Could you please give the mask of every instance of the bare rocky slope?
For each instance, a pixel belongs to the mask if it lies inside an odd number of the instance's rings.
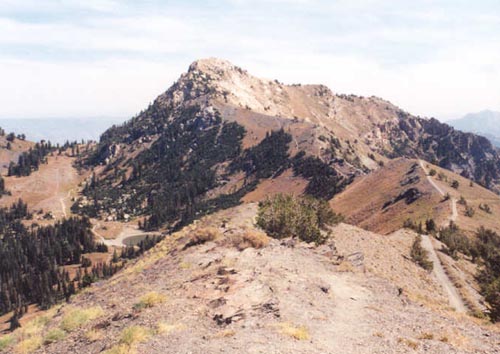
[[[36,326],[22,328],[13,334],[22,338],[22,331],[30,331],[29,339],[46,338],[64,327],[66,335],[44,345],[38,353],[222,353],[227,352],[256,353],[499,353],[500,334],[495,327],[455,312],[449,307],[446,294],[434,277],[414,264],[408,257],[414,233],[402,230],[384,237],[344,224],[337,225],[328,244],[318,247],[291,240],[272,240],[254,227],[256,204],[246,204],[204,218],[174,234],[107,282],[97,283],[65,305],[47,314]]]

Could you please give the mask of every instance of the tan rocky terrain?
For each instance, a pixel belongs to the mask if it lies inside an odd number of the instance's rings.
[[[42,338],[60,328],[67,328],[66,336],[41,348],[39,353],[99,353],[107,350],[111,353],[212,353],[232,352],[255,353],[499,353],[500,334],[497,328],[452,310],[442,289],[433,277],[409,260],[409,253],[414,234],[406,230],[386,236],[377,235],[342,223],[332,230],[333,237],[326,245],[318,247],[287,239],[281,241],[269,239],[253,226],[256,204],[246,204],[203,219],[171,236],[109,281],[95,284],[67,304],[47,314],[45,320],[33,327],[29,339]],[[70,326],[70,319],[83,311],[93,312],[88,318]],[[20,328],[14,335],[24,338]]]

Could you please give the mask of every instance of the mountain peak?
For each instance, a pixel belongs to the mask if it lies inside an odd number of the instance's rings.
[[[199,59],[193,62],[189,67],[188,72],[195,72],[214,73],[221,74],[225,72],[234,71],[243,72],[245,71],[230,62],[226,60],[218,58],[212,57],[208,57],[210,58],[205,58]]]

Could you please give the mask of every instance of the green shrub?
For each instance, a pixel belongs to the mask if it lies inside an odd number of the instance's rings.
[[[466,207],[465,216],[470,217],[472,218],[475,214],[475,209],[471,207],[468,206]]]
[[[479,207],[479,209],[489,214],[492,214],[491,207],[487,204],[480,204]]]
[[[437,231],[436,223],[435,223],[434,219],[431,218],[426,220],[426,231],[429,233],[435,233],[435,231]]]
[[[474,260],[477,256],[477,250],[473,242],[466,236],[464,234],[455,223],[451,222],[449,226],[441,229],[439,235],[439,240],[446,245],[446,249],[443,251],[456,260],[459,252],[467,256],[471,256]]]
[[[342,221],[342,217],[332,211],[329,205],[326,201],[315,199],[311,197],[297,197],[290,195],[279,194],[260,203],[257,218],[257,225],[266,231],[268,235],[274,238],[280,239],[288,237],[296,237],[306,242],[314,242],[318,244],[324,243],[328,237],[326,233],[326,226],[335,224]]]
[[[482,258],[483,264],[477,278],[481,288],[481,293],[489,305],[489,315],[493,321],[500,321],[500,236],[493,231],[481,227],[477,232],[477,247],[479,256]]]
[[[428,256],[428,252],[423,248],[421,244],[422,242],[422,237],[421,235],[417,235],[415,239],[411,248],[410,255],[413,261],[423,268],[428,271],[432,271],[433,269],[433,265],[432,261],[429,260]]]

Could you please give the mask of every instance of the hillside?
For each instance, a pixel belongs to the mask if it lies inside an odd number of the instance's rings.
[[[500,214],[500,197],[491,191],[465,178],[450,171],[429,163],[411,159],[395,159],[376,171],[365,176],[360,176],[344,191],[333,198],[330,203],[334,210],[346,216],[346,221],[352,224],[374,232],[385,234],[396,231],[401,228],[406,220],[424,224],[429,219],[433,219],[437,225],[447,225],[451,219],[462,229],[471,235],[481,226],[500,232],[500,224],[497,219]],[[474,215],[470,217],[466,215],[467,207],[475,209]],[[480,210],[480,204],[483,208],[488,205],[489,211]],[[458,182],[457,188],[452,187],[453,180]],[[444,194],[450,194],[450,200],[445,200]],[[466,201],[466,205],[460,202],[461,196]],[[428,175],[432,169],[433,176]]]
[[[443,203],[443,197],[439,195],[427,180],[425,173],[416,160],[400,158],[389,162],[385,166],[370,174],[358,177],[346,190],[333,198],[330,203],[334,210],[346,216],[346,222],[374,232],[385,234],[393,232],[402,228],[405,221],[409,219],[419,222],[424,222],[428,219],[433,218],[440,224],[447,219],[451,210],[448,203]]]
[[[500,158],[487,139],[458,131],[433,119],[414,117],[382,99],[339,95],[320,85],[285,85],[279,82],[256,78],[237,66],[219,59],[205,59],[194,62],[180,79],[145,110],[123,125],[111,128],[103,134],[94,154],[88,157],[87,165],[95,170],[82,197],[74,206],[74,211],[94,217],[124,219],[125,215],[146,217],[141,227],[153,230],[166,225],[174,229],[205,213],[238,204],[243,197],[257,188],[272,194],[269,179],[275,179],[291,168],[300,186],[296,189],[328,200],[342,190],[356,176],[366,174],[395,157],[420,157],[473,179],[495,191],[500,174]],[[257,192],[245,200],[255,200],[263,192]],[[283,183],[273,184],[283,189]]]
[[[8,140],[6,135],[0,135],[0,174],[4,174],[7,170],[10,163],[13,162],[17,163],[19,157],[22,153],[27,151],[34,146],[33,142],[22,139],[15,138],[10,141]]]
[[[99,283],[35,323],[18,330],[12,335],[20,340],[30,331],[29,343],[42,342],[44,338],[55,338],[36,351],[40,353],[95,352],[118,353],[133,351],[141,353],[219,353],[223,350],[252,353],[265,352],[322,353],[327,352],[359,353],[416,352],[492,353],[496,350],[500,335],[496,329],[449,310],[445,295],[432,277],[408,259],[413,233],[404,231],[387,236],[376,235],[342,223],[334,228],[332,241],[318,248],[300,242],[271,240],[253,227],[256,204],[248,204],[207,217],[172,235],[110,281]],[[215,237],[202,244],[193,244],[192,240],[213,233]],[[28,343],[15,341],[11,344],[16,351]]]
[[[432,164],[425,163],[427,173],[431,170],[435,170],[436,174],[430,177],[434,182],[444,193],[448,193],[451,197],[451,201],[455,204],[457,214],[454,220],[459,227],[471,234],[482,226],[500,233],[500,225],[498,217],[500,214],[500,197],[491,191],[464,178]],[[472,208],[474,211],[473,215],[467,216],[467,208]],[[458,182],[457,188],[451,187],[454,181]],[[480,208],[486,209],[487,205],[487,211]]]
[[[446,123],[457,129],[464,131],[482,135],[488,138],[495,146],[500,147],[500,112],[496,112],[488,110],[468,114],[460,119],[451,120]]]

